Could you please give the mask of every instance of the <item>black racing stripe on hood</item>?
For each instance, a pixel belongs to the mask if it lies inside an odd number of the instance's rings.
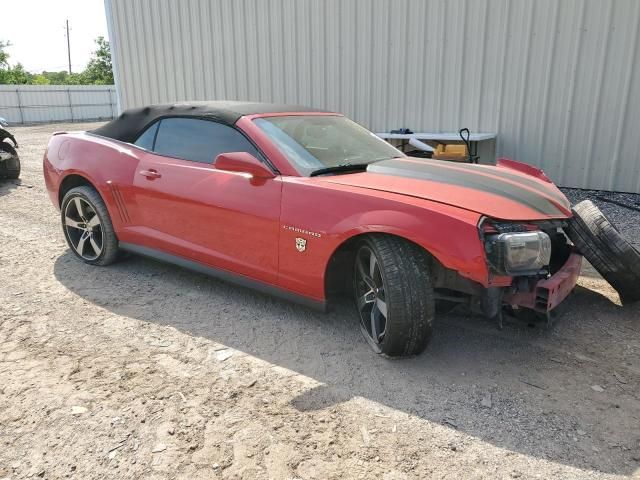
[[[459,165],[446,162],[440,162],[436,165],[430,165],[436,168],[444,168],[459,171],[463,169],[470,171],[474,171],[484,175],[491,175],[503,178],[517,183],[521,183],[548,196],[553,197],[556,202],[570,210],[570,204],[566,198],[561,192],[551,188],[546,188],[537,179],[529,178],[525,175],[519,175],[508,171],[504,168],[478,165],[473,164]]]
[[[397,159],[376,162],[368,166],[367,171],[373,173],[425,180],[464,187],[507,198],[515,202],[519,203],[548,216],[567,216],[557,206],[543,195],[531,191],[503,181],[480,175],[473,171],[464,171],[448,168],[442,168],[427,161],[420,162]]]

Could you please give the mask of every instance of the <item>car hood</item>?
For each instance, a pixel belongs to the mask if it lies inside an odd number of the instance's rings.
[[[568,218],[571,214],[570,203],[558,188],[541,174],[537,176],[510,168],[499,166],[464,164],[424,159],[399,158],[375,162],[368,166],[367,171],[360,173],[322,177],[327,182],[399,194],[446,204],[466,209],[495,219],[520,221]]]

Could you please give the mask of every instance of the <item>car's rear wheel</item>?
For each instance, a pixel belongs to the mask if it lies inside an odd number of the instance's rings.
[[[64,196],[61,207],[61,219],[66,241],[74,254],[86,263],[94,265],[108,265],[116,260],[118,253],[118,240],[116,236],[105,204],[96,190],[88,186],[81,186],[72,189]]]
[[[429,258],[426,252],[416,245],[397,237],[381,234],[365,236],[356,248],[354,271],[354,295],[362,333],[375,352],[391,357],[399,357],[415,355],[423,351],[431,336],[435,304],[429,272]]]

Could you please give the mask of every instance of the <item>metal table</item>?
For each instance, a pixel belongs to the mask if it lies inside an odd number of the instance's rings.
[[[427,132],[403,134],[383,132],[375,134],[379,137],[386,140],[401,140],[404,152],[404,146],[408,143],[420,150],[434,152],[433,148],[423,141],[434,141],[445,144],[456,141],[462,141],[459,132]],[[482,132],[478,133],[470,133],[469,137],[469,141],[474,150],[477,151],[477,143],[483,141],[492,140],[497,137],[497,133],[487,132]]]

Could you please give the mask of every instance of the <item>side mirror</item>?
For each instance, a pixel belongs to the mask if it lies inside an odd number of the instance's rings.
[[[214,164],[215,168],[220,170],[247,173],[252,175],[255,178],[259,178],[266,179],[275,177],[274,173],[266,165],[251,154],[247,152],[230,152],[219,154],[216,158]]]

